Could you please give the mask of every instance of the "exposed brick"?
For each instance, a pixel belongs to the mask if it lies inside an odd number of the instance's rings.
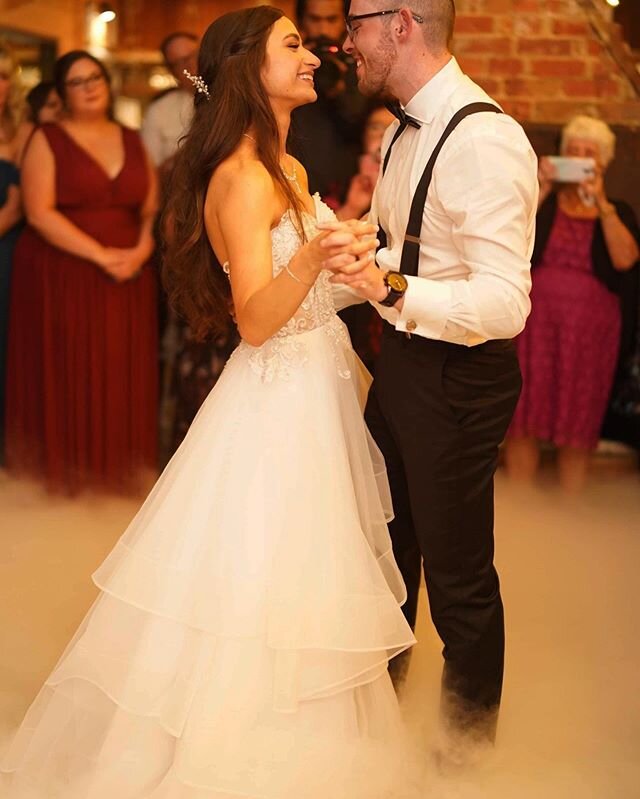
[[[486,92],[493,97],[500,93],[502,81],[484,77],[477,80],[478,83],[484,90]]]
[[[517,13],[520,12],[525,12],[540,13],[540,0],[513,0],[513,11]]]
[[[560,100],[546,101],[539,100],[535,103],[534,110],[534,120],[552,123],[563,123],[568,121],[574,116],[578,114],[593,114],[597,109],[597,104],[582,101],[568,100],[564,101]]]
[[[559,38],[531,38],[518,41],[517,52],[521,54],[530,54],[556,56],[568,56],[572,54],[573,41]]]
[[[476,80],[488,74],[487,63],[486,58],[463,56],[458,59],[462,70]]]
[[[523,14],[518,14],[513,17],[508,17],[507,21],[509,22],[514,35],[521,38],[526,38],[532,36],[537,36],[541,35],[547,31],[546,16],[541,15]],[[497,28],[500,29],[500,23]]]
[[[479,54],[484,53],[494,55],[509,55],[511,52],[513,41],[508,37],[483,36],[479,37],[469,37],[465,36],[460,38],[456,43],[456,52],[462,54]]]
[[[513,0],[482,0],[482,10],[488,14],[508,14],[512,12],[513,8]]]
[[[531,66],[531,70],[534,75],[541,77],[569,77],[573,76],[580,77],[584,76],[586,69],[586,65],[584,61],[573,59],[537,59],[532,61]]]
[[[577,5],[576,0],[540,0],[540,2],[545,4],[547,12],[554,14],[571,16],[581,12]]]
[[[506,95],[512,97],[541,98],[550,99],[562,96],[562,80],[555,78],[534,78],[518,77],[504,80],[504,90]]]
[[[587,51],[589,55],[596,56],[601,56],[605,52],[604,48],[602,44],[599,40],[593,39],[589,39],[587,42]]]
[[[456,17],[456,29],[457,33],[492,33],[494,30],[495,18],[490,16],[471,15],[463,14]]]
[[[620,86],[616,81],[607,79],[603,80],[582,79],[566,80],[563,84],[563,89],[566,94],[571,97],[591,98],[593,97],[614,99],[620,95]]]
[[[591,30],[589,24],[585,21],[581,20],[561,19],[557,19],[552,21],[552,33],[561,36],[570,36],[585,37],[590,35]]]
[[[508,98],[503,98],[498,101],[506,113],[518,120],[525,121],[531,118],[532,108],[533,104],[531,100],[512,100]]]
[[[488,63],[489,77],[510,77],[520,75],[524,70],[524,62],[522,59],[510,58],[491,58]]]
[[[456,0],[459,24],[456,31],[456,53],[465,70],[512,113],[519,118],[548,123],[563,123],[576,113],[600,113],[607,121],[640,126],[640,107],[631,82],[598,39],[590,24],[583,0]],[[624,0],[632,3],[640,0]]]

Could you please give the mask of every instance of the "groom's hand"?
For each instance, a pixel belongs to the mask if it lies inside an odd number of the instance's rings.
[[[380,302],[388,296],[388,290],[384,282],[383,272],[379,269],[374,259],[368,259],[363,265],[360,261],[344,267],[330,278],[331,283],[348,286],[367,301]]]
[[[354,256],[349,263],[341,264],[339,269],[332,269],[334,274],[330,279],[331,283],[348,286],[365,299],[370,301],[379,302],[387,296],[388,290],[383,280],[383,274],[375,262],[375,252],[380,242],[372,238],[372,232],[377,232],[379,228],[358,220],[332,221],[318,225],[321,229],[327,231],[348,230],[358,237],[360,244],[353,247]]]
[[[374,260],[376,248],[380,245],[375,236],[378,227],[367,222],[362,222],[355,220],[350,220],[346,222],[334,221],[323,223],[317,226],[324,237],[320,242],[320,247],[325,249],[327,257],[322,267],[335,273],[348,269],[355,271],[359,271]]]

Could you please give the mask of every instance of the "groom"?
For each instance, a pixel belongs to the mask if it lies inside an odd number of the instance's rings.
[[[359,88],[365,94],[396,98],[398,122],[388,129],[383,147],[383,168],[373,201],[372,217],[380,226],[377,264],[354,264],[332,278],[375,303],[385,323],[381,351],[366,414],[369,426],[386,459],[396,515],[390,526],[395,554],[409,590],[404,614],[415,625],[421,568],[423,563],[432,618],[443,643],[442,717],[450,740],[494,740],[502,688],[504,655],[504,620],[498,577],[493,562],[493,483],[499,446],[508,427],[520,392],[520,372],[511,339],[522,330],[529,312],[530,268],[537,198],[536,157],[521,128],[462,72],[449,50],[455,15],[453,0],[412,0],[410,6],[398,0],[353,0],[347,3],[347,38],[343,48],[356,59]]]

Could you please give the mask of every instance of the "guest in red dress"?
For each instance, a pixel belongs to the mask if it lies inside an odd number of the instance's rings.
[[[28,226],[16,245],[11,301],[7,391],[7,466],[12,473],[42,477],[50,488],[73,493],[88,487],[119,491],[135,488],[141,476],[156,467],[157,385],[156,277],[149,261],[153,248],[152,226],[156,209],[156,178],[138,134],[112,121],[110,79],[103,64],[85,51],[73,51],[56,63],[55,85],[65,105],[65,115],[58,124],[45,124],[35,131],[24,158],[22,186]]]
[[[523,391],[507,438],[506,463],[510,476],[531,481],[539,465],[539,441],[550,441],[558,447],[559,480],[566,490],[577,490],[584,484],[591,452],[597,444],[617,364],[621,338],[621,300],[625,301],[625,277],[639,260],[638,229],[632,209],[624,203],[608,201],[602,176],[613,156],[616,137],[604,122],[584,116],[573,119],[563,131],[562,155],[593,158],[597,164],[595,177],[581,184],[562,184],[554,193],[554,168],[546,158],[540,159],[540,196],[531,293],[532,311],[524,331],[516,341],[523,377]]]

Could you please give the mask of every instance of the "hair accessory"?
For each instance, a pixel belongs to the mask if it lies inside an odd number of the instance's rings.
[[[211,99],[210,98],[210,93],[206,83],[203,78],[199,75],[195,75],[190,74],[188,70],[184,69],[183,72],[186,77],[191,81],[198,93],[206,94],[207,100]]]

